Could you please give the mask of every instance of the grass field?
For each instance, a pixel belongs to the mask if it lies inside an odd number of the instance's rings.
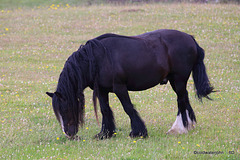
[[[65,4],[57,4],[32,6],[17,8],[12,6],[0,9],[0,159],[203,159],[239,159],[240,149],[240,138],[239,133],[240,129],[240,69],[240,55],[239,48],[240,36],[239,5],[230,4],[226,5],[214,4],[160,4],[122,5],[118,6],[108,5],[76,6]],[[175,120],[177,112],[176,96],[169,84],[162,86],[157,86],[147,91],[130,93],[132,100],[147,126],[150,138],[144,139],[132,139],[128,137],[130,130],[130,122],[114,93],[110,97],[110,104],[115,115],[117,130],[117,137],[108,140],[98,141],[92,138],[101,130],[95,119],[91,100],[92,92],[89,88],[85,90],[86,104],[86,122],[84,127],[80,129],[78,135],[82,139],[77,141],[71,141],[65,138],[54,115],[51,104],[51,99],[45,95],[45,91],[55,91],[59,75],[67,58],[83,43],[90,39],[107,32],[128,35],[134,35],[162,28],[177,29],[194,35],[200,45],[206,52],[205,62],[211,82],[216,89],[221,91],[211,95],[214,101],[204,100],[204,103],[198,102],[195,97],[192,78],[190,78],[188,85],[190,100],[198,121],[196,128],[187,134],[181,135],[165,135]],[[216,154],[194,154],[194,152],[212,151]]]

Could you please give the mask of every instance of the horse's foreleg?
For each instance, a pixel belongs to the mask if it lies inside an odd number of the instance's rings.
[[[177,117],[173,125],[169,131],[166,133],[171,134],[181,134],[186,133],[190,130],[195,127],[196,121],[195,115],[189,101],[187,89],[186,91],[186,82],[176,81],[174,79],[170,79],[170,83],[174,91],[175,91],[177,95],[178,107],[178,112]]]
[[[102,117],[102,127],[101,132],[96,135],[95,138],[99,139],[103,139],[110,138],[114,135],[115,131],[115,126],[113,113],[109,105],[108,92],[106,92],[99,90],[99,94],[98,97],[101,109]]]
[[[133,138],[136,137],[140,137],[145,138],[148,136],[147,131],[147,130],[143,121],[140,117],[138,113],[134,108],[133,104],[132,104],[129,96],[128,91],[125,85],[115,85],[114,87],[114,91],[117,96],[119,99],[120,100],[125,112],[127,113],[130,118],[131,122],[131,125],[132,131],[131,131],[129,136]]]

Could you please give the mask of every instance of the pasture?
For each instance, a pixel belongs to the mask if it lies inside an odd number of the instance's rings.
[[[240,138],[239,134],[240,122],[240,69],[240,54],[239,50],[240,36],[239,5],[229,4],[166,4],[159,3],[155,4],[73,6],[68,4],[55,4],[16,8],[1,8],[0,13],[0,159],[232,159],[238,159],[240,152]],[[200,46],[205,49],[205,63],[210,80],[215,89],[221,91],[210,95],[213,101],[205,99],[200,103],[195,97],[192,77],[188,82],[188,87],[190,102],[197,118],[196,128],[187,134],[179,135],[167,135],[166,133],[171,127],[176,118],[177,110],[176,96],[169,84],[161,86],[159,85],[149,90],[141,92],[130,92],[131,99],[145,123],[148,130],[149,138],[144,139],[138,138],[133,139],[129,138],[130,126],[130,121],[116,96],[111,93],[110,104],[115,116],[117,130],[116,137],[107,140],[97,141],[92,137],[100,131],[94,115],[92,100],[92,92],[89,88],[84,91],[86,103],[85,124],[77,134],[81,139],[74,141],[68,140],[63,134],[52,109],[51,100],[44,92],[49,91],[55,91],[59,75],[67,58],[83,44],[88,40],[101,34],[109,32],[126,35],[135,35],[162,28],[175,29],[194,35]],[[199,154],[205,152],[211,152],[211,154]]]

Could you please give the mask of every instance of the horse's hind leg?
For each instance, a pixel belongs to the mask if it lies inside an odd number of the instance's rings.
[[[194,126],[196,122],[196,120],[194,112],[190,104],[188,96],[188,93],[186,89],[187,80],[188,78],[184,80],[184,78],[179,76],[178,76],[174,75],[176,76],[170,78],[169,80],[172,87],[176,94],[177,94],[178,110],[177,116],[176,120],[171,128],[167,133],[170,134],[180,134],[187,133],[190,129],[194,128]]]
[[[147,131],[147,130],[144,123],[138,114],[138,113],[134,108],[133,104],[132,104],[129,96],[128,91],[125,85],[115,85],[114,88],[114,92],[117,96],[121,102],[121,103],[123,106],[124,110],[128,115],[129,116],[131,121],[131,125],[132,131],[131,131],[129,136],[133,138],[136,137],[142,137],[144,138],[148,136]]]

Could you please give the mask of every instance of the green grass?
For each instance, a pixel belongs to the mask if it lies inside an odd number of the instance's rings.
[[[54,4],[47,6],[43,3],[37,7],[17,8],[11,7],[2,9],[0,13],[0,137],[0,159],[203,159],[238,159],[240,151],[239,121],[240,105],[240,76],[239,68],[240,64],[239,51],[240,34],[239,19],[240,12],[238,5],[225,5],[175,4],[158,4],[124,5],[116,6],[106,5],[78,7]],[[188,88],[191,103],[196,115],[198,123],[196,128],[185,135],[166,135],[176,118],[177,108],[176,96],[169,84],[152,88],[143,92],[130,92],[132,100],[148,128],[149,138],[145,139],[132,139],[128,137],[130,130],[130,123],[128,118],[115,95],[110,95],[110,102],[115,115],[117,130],[117,137],[99,142],[92,137],[100,131],[94,116],[91,97],[92,93],[90,89],[85,89],[86,103],[86,124],[78,133],[82,140],[77,141],[71,141],[65,138],[54,115],[51,104],[51,99],[45,95],[45,91],[54,91],[56,87],[58,78],[66,59],[78,48],[80,44],[103,33],[110,32],[127,35],[135,35],[161,28],[177,29],[194,35],[198,42],[206,51],[205,62],[210,80],[216,89],[222,91],[211,95],[214,101],[204,100],[203,104],[197,101],[195,97],[192,78],[190,78]],[[224,154],[194,154],[194,151],[222,151]],[[234,151],[234,154],[229,154],[228,151]]]

